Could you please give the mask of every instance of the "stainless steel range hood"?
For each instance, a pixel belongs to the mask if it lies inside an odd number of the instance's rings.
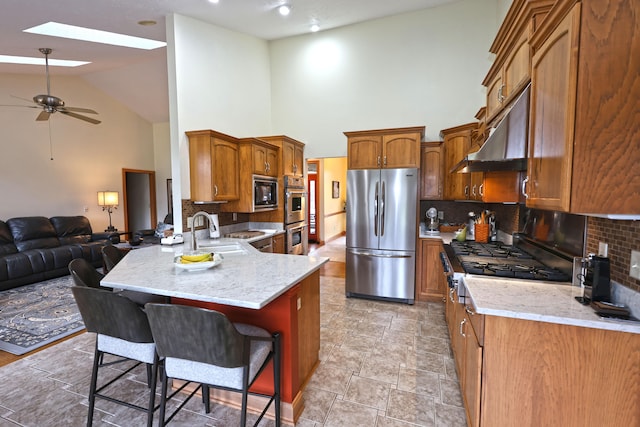
[[[496,128],[493,129],[484,145],[476,152],[470,153],[449,172],[456,173],[495,171],[518,171],[527,169],[527,148],[529,113],[529,101],[530,85],[528,85],[517,99]]]

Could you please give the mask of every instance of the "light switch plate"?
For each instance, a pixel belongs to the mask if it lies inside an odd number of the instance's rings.
[[[630,266],[629,275],[634,278],[640,280],[640,251],[631,251],[631,259]]]

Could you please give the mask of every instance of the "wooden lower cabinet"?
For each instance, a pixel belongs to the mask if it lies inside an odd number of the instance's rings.
[[[425,301],[429,300],[434,301],[442,301],[447,291],[447,287],[443,269],[440,259],[440,254],[443,250],[442,241],[438,238],[428,238],[424,239],[419,239],[418,244],[417,258],[416,281],[416,300]]]
[[[496,316],[472,314],[457,302],[457,295],[453,292],[454,300],[447,299],[446,316],[448,322],[455,321],[455,325],[448,325],[469,426],[495,427],[510,426],[556,426],[560,427],[603,426],[640,426],[640,334],[622,332]]]
[[[272,240],[273,248],[273,253],[284,254],[286,253],[285,242],[285,233],[280,233],[282,234],[277,234],[273,236],[273,242]]]

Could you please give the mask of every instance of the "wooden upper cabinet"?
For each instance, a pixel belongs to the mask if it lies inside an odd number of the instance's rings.
[[[451,173],[452,168],[465,158],[470,151],[473,131],[477,129],[478,124],[474,122],[443,130],[439,133],[445,142],[443,143],[445,156],[444,167],[444,200],[466,200],[470,198],[470,191],[471,177],[469,173]]]
[[[441,200],[443,196],[444,186],[444,176],[443,172],[444,168],[444,154],[441,142],[425,142],[421,144],[420,183],[420,199],[425,200]]]
[[[564,0],[558,2],[531,41],[533,56],[527,194],[527,206],[585,214],[640,216],[640,180],[636,179],[640,155],[638,148],[638,137],[640,130],[637,101],[640,97],[640,83],[639,64],[630,52],[640,52],[640,2],[611,1],[605,9],[598,0]]]
[[[278,176],[278,156],[279,158],[278,148],[266,143],[261,143],[259,140],[252,143],[252,153],[253,173],[256,174],[275,177]]]
[[[281,135],[276,136],[263,136],[258,138],[280,148],[281,152],[279,156],[280,172],[277,176],[281,177],[285,175],[296,176],[300,177],[304,176],[304,150],[305,144],[287,136]]]
[[[420,168],[420,144],[424,136],[425,127],[412,127],[410,128],[400,128],[364,131],[346,132],[348,149],[348,169],[356,169],[397,168]]]
[[[189,142],[191,200],[198,201],[230,201],[239,199],[239,184],[238,180],[239,168],[238,139],[212,130],[186,132]]]
[[[358,136],[348,137],[348,163],[349,169],[371,169],[380,168],[382,164],[382,135],[367,135],[365,136]]]
[[[529,41],[532,35],[553,4],[555,0],[515,0],[509,10],[489,51],[496,54],[496,58],[482,84],[487,88],[487,122],[493,121],[506,106],[517,96],[530,80],[531,56]]]

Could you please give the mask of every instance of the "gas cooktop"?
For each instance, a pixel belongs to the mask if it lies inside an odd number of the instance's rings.
[[[467,274],[469,274],[535,280],[558,281],[569,281],[570,277],[561,271],[544,265],[522,249],[499,242],[480,243],[472,241],[460,242],[452,240],[451,245],[454,253]]]

